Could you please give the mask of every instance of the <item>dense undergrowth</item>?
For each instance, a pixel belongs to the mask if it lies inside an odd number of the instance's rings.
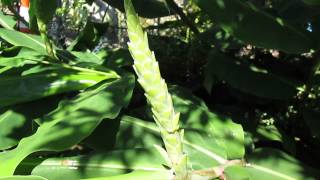
[[[202,0],[186,1],[182,7],[172,0],[132,0],[133,7],[130,0],[104,0],[124,18],[126,14],[128,27],[109,18],[96,23],[90,16],[90,8],[96,1],[77,1],[73,4],[64,4],[60,7],[53,1],[35,0],[31,0],[30,15],[31,34],[18,32],[16,25],[18,18],[14,11],[15,0],[2,0],[0,18],[0,145],[0,180],[9,179],[52,180],[57,179],[111,179],[185,179],[270,180],[319,179],[320,123],[320,70],[319,40],[320,26],[320,0],[267,0],[263,1],[249,0]],[[117,47],[100,44],[115,27],[120,31],[129,31],[129,37],[116,37],[130,41],[129,49],[121,43]],[[58,19],[72,35],[67,42],[56,37],[54,32],[50,34],[50,24]]]

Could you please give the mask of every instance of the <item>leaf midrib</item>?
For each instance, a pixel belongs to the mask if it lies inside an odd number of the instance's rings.
[[[229,160],[225,159],[217,154],[214,153],[207,149],[190,142],[186,140],[183,140],[184,144],[189,146],[196,150],[200,151],[216,161],[220,164],[223,164],[227,162]],[[137,121],[132,121],[127,118],[124,117],[126,117],[125,115],[121,122],[122,123],[124,122],[139,126],[143,127],[155,132],[160,133],[158,129],[151,127],[149,127],[151,126],[146,124],[135,122]]]

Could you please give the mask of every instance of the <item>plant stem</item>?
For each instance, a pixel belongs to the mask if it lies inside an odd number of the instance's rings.
[[[160,131],[166,150],[167,156],[170,160],[169,164],[174,172],[174,180],[184,180],[188,179],[187,162],[187,155],[183,151],[183,146],[182,142],[183,138],[183,131],[179,127],[179,113],[175,113],[171,96],[168,90],[167,85],[161,76],[158,63],[155,58],[154,53],[149,48],[147,34],[143,31],[138,17],[133,7],[131,0],[125,0],[125,7],[127,18],[128,33],[130,41],[128,44],[130,52],[134,60],[134,69],[138,77],[138,81],[144,89],[146,98],[151,105],[151,110],[152,110],[154,119]]]
[[[46,48],[46,50],[49,56],[52,58],[57,60],[57,59],[54,52],[53,46],[47,34],[47,27],[46,23],[43,22],[39,19],[37,19],[37,22],[40,33],[41,36],[44,41]]]

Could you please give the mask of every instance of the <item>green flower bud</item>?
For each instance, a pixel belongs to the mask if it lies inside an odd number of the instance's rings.
[[[151,105],[151,109],[153,113],[154,119],[159,128],[166,150],[167,155],[165,157],[167,160],[169,157],[171,167],[174,173],[174,180],[183,180],[188,179],[187,166],[187,156],[183,152],[183,147],[182,143],[183,133],[179,126],[179,113],[175,113],[170,93],[168,91],[167,85],[161,76],[158,63],[153,52],[149,48],[148,39],[147,35],[143,30],[140,24],[139,19],[133,7],[131,0],[125,0],[125,7],[127,18],[128,34],[130,41],[128,44],[129,50],[134,60],[134,69],[138,77],[138,81],[144,89],[146,98]],[[161,150],[161,154],[165,153]]]

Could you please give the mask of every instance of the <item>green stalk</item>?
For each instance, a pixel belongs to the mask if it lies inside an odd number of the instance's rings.
[[[37,19],[38,28],[40,32],[40,34],[42,38],[44,41],[45,47],[46,45],[46,50],[49,56],[53,58],[54,59],[58,59],[55,56],[55,55],[54,51],[53,46],[47,34],[47,27],[46,23],[43,22],[39,19]]]
[[[131,0],[124,0],[127,19],[128,33],[130,41],[128,44],[130,52],[134,60],[134,69],[138,77],[138,81],[144,89],[146,98],[151,105],[151,110],[152,110],[154,119],[159,128],[166,150],[166,157],[170,160],[169,164],[173,170],[174,180],[183,180],[188,179],[187,162],[187,155],[183,151],[182,138],[183,140],[183,131],[179,127],[179,114],[174,111],[171,95],[168,91],[167,85],[161,76],[158,63],[153,53],[149,48],[147,35],[143,30],[140,24],[140,22],[132,4]]]

